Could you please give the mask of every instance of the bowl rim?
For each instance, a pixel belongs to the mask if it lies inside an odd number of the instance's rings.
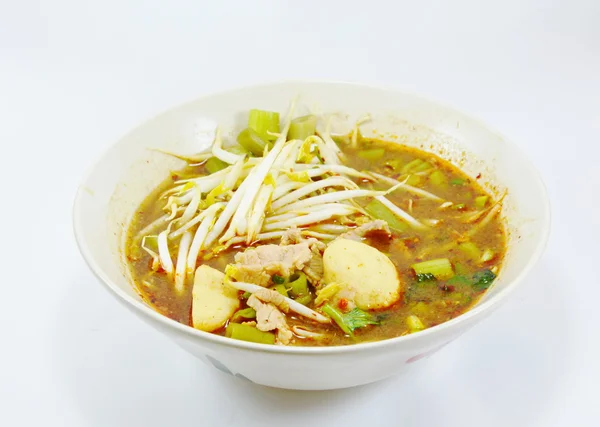
[[[454,328],[499,306],[516,287],[523,281],[538,262],[542,255],[549,239],[551,223],[551,209],[547,190],[539,172],[520,147],[505,136],[476,117],[440,102],[404,91],[360,82],[316,79],[292,79],[239,86],[231,89],[207,93],[188,101],[159,112],[132,129],[117,141],[109,145],[96,159],[88,169],[78,187],[73,204],[73,231],[78,248],[89,269],[111,294],[123,304],[134,309],[137,313],[194,339],[205,340],[217,345],[267,353],[307,355],[342,354],[376,350],[385,347],[426,340],[431,335]],[[402,96],[409,96],[437,107],[463,115],[498,137],[521,157],[534,176],[534,184],[544,203],[542,216],[538,219],[542,221],[540,237],[526,264],[516,277],[494,296],[452,319],[417,333],[375,341],[348,345],[315,347],[311,346],[281,346],[255,343],[237,340],[199,330],[181,323],[161,314],[145,303],[137,300],[122,290],[107,276],[96,262],[83,239],[82,208],[85,202],[86,184],[96,169],[117,145],[148,123],[161,116],[205,98],[229,94],[244,90],[265,88],[274,86],[304,84],[337,85],[389,92]]]

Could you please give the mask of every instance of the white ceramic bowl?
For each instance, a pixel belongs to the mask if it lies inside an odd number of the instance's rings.
[[[344,388],[376,381],[404,371],[415,361],[435,352],[492,312],[524,278],[542,254],[549,232],[549,203],[545,189],[536,171],[516,147],[477,121],[451,109],[412,95],[360,85],[334,82],[286,82],[245,88],[204,97],[164,113],[140,126],[108,150],[93,167],[78,191],[74,207],[74,225],[76,238],[83,257],[99,280],[116,299],[183,348],[221,370],[249,381],[273,387],[310,390]],[[196,139],[196,120],[202,116],[214,118],[225,131],[234,132],[243,126],[243,114],[253,107],[286,112],[290,99],[300,94],[299,103],[324,112],[337,113],[336,126],[348,129],[356,118],[369,112],[374,119],[362,128],[363,132],[386,136],[395,135],[397,141],[437,153],[459,165],[472,176],[482,173],[481,182],[497,194],[507,188],[508,194],[503,212],[509,231],[509,248],[503,270],[494,285],[472,310],[450,321],[419,333],[378,342],[339,347],[314,348],[271,346],[238,341],[196,330],[160,315],[142,301],[130,284],[121,251],[125,229],[134,211],[151,190],[167,176],[169,171],[182,165],[178,161],[147,148],[158,148],[189,152]]]

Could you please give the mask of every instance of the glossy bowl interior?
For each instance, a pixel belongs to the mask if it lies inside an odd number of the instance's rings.
[[[542,253],[549,233],[549,203],[544,186],[531,164],[515,146],[477,121],[459,112],[412,95],[355,84],[327,82],[287,82],[245,88],[203,97],[159,115],[137,128],[109,149],[92,168],[79,188],[74,207],[74,226],[76,238],[83,257],[99,280],[120,302],[183,348],[223,371],[255,383],[289,389],[329,389],[349,387],[379,380],[407,369],[414,362],[433,353],[490,313],[525,277]],[[172,170],[182,166],[181,161],[149,149],[154,148],[190,153],[198,150],[199,117],[210,117],[218,122],[226,135],[233,135],[243,127],[246,112],[252,107],[287,112],[290,100],[298,95],[298,115],[311,111],[332,115],[333,131],[347,132],[356,120],[368,113],[373,120],[360,127],[364,134],[379,136],[436,153],[456,164],[472,176],[481,175],[480,182],[496,195],[508,191],[503,212],[509,231],[509,248],[503,270],[483,299],[473,309],[453,320],[416,334],[383,341],[340,347],[313,348],[270,346],[237,341],[196,330],[160,315],[144,303],[130,284],[130,277],[122,256],[126,227],[139,204]]]

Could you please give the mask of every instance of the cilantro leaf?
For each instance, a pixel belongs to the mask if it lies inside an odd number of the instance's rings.
[[[357,308],[355,308],[349,312],[344,314],[328,304],[324,304],[322,311],[334,320],[337,325],[348,335],[353,336],[354,330],[370,325],[379,325],[380,321],[369,314]]]
[[[343,315],[344,322],[352,332],[356,329],[364,327],[368,325],[375,325],[379,324],[379,321],[369,314],[357,308],[355,308],[347,313]]]
[[[473,280],[472,285],[475,289],[479,290],[483,290],[488,288],[492,283],[496,277],[496,276],[491,270],[487,269],[475,273],[473,276]]]
[[[431,281],[435,281],[437,280],[435,276],[431,273],[423,273],[421,274],[416,274],[417,282],[419,283]]]

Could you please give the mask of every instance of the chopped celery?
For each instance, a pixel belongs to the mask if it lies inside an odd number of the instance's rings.
[[[424,163],[422,160],[417,158],[411,161],[404,166],[401,170],[401,174],[406,174],[410,172],[415,168],[419,166],[423,163]]]
[[[308,286],[306,275],[301,272],[291,276],[293,280],[288,283],[288,287],[290,291],[291,296],[295,298],[300,296],[309,295],[309,291]]]
[[[452,206],[453,209],[458,210],[464,210],[466,208],[465,204],[461,203],[460,204],[456,204]]]
[[[467,182],[463,179],[459,178],[455,178],[455,179],[450,180],[450,184],[456,186],[461,186],[465,184]]]
[[[489,197],[487,196],[478,196],[480,197],[476,197],[474,203],[476,208],[481,209],[485,207],[488,201]]]
[[[375,148],[371,149],[367,149],[358,151],[357,155],[362,158],[366,160],[373,161],[381,159],[384,155],[385,153],[385,149],[383,148]]]
[[[426,162],[423,162],[413,169],[410,171],[415,173],[418,172],[422,172],[430,169],[433,167],[430,163]]]
[[[274,284],[284,284],[286,281],[287,280],[283,277],[276,274],[272,276],[272,280]]]
[[[429,175],[429,179],[432,184],[438,186],[442,186],[446,184],[447,183],[447,179],[444,173],[438,170],[435,171],[434,171]]]
[[[211,174],[212,174],[226,168],[229,165],[216,157],[211,157],[206,161],[205,166],[206,170]]]
[[[415,314],[416,315],[422,315],[420,316],[427,315],[431,315],[432,311],[432,309],[427,303],[420,301],[411,308],[411,312]]]
[[[305,295],[303,295],[299,297],[296,298],[295,301],[303,305],[308,305],[312,300],[312,296],[309,294]]]
[[[418,186],[421,184],[422,180],[422,179],[420,176],[412,174],[411,176],[410,174],[406,180],[406,184],[413,186]]]
[[[450,279],[453,275],[454,277],[454,273],[451,262],[446,258],[442,258],[416,263],[411,266],[416,274],[425,274],[429,273],[434,275],[438,280],[445,280]]]
[[[246,292],[243,293],[241,297],[243,299],[247,299],[252,295],[251,293],[246,291]]]
[[[481,257],[481,262],[486,262],[490,261],[496,256],[495,252],[490,249],[485,249]]]
[[[459,244],[458,247],[463,253],[473,260],[478,260],[481,258],[482,254],[480,249],[472,242],[465,242]]]
[[[158,253],[158,236],[156,235],[150,235],[142,237],[141,247],[147,251],[151,251],[157,253]]]
[[[315,305],[320,305],[324,302],[330,299],[342,289],[341,285],[334,282],[329,283],[329,284],[322,288],[317,292],[317,296],[315,300]]]
[[[237,323],[232,323],[230,322],[226,329],[225,335],[230,338],[252,342],[258,343],[269,344],[275,344],[275,335],[272,333],[260,331],[256,328],[251,326]]]
[[[267,142],[254,130],[250,128],[246,128],[238,134],[237,140],[238,144],[248,151],[257,156],[262,156],[267,145]]]
[[[421,320],[417,316],[413,315],[409,315],[406,319],[406,323],[409,329],[410,333],[412,333],[420,331],[425,329],[425,326]]]
[[[393,212],[380,202],[378,200],[374,199],[365,206],[365,210],[374,218],[383,220],[387,222],[390,228],[400,233],[404,232],[408,229],[408,225],[399,219]]]
[[[288,297],[288,294],[286,286],[283,284],[277,284],[272,287],[272,289],[276,291],[282,295],[286,297]]]
[[[231,322],[239,322],[244,321],[248,319],[252,319],[256,318],[256,312],[253,308],[249,307],[244,309],[243,309],[236,312],[231,319]]]
[[[339,146],[345,146],[349,144],[350,142],[349,135],[331,135],[332,140]]]
[[[394,160],[389,160],[384,163],[384,166],[391,168],[394,172],[396,172],[400,170],[401,164],[401,160],[399,159],[392,159]]]
[[[312,115],[307,115],[300,117],[296,118],[291,121],[287,137],[288,140],[296,140],[294,139],[304,140],[310,136],[314,135],[316,131],[316,126],[317,120],[316,116]]]
[[[249,111],[248,127],[253,130],[265,140],[270,141],[274,141],[277,137],[269,134],[280,133],[280,122],[279,113],[255,109]]]

